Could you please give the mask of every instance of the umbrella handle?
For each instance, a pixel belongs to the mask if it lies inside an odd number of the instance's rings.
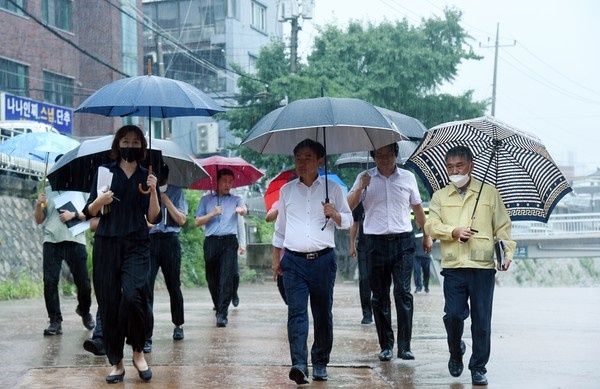
[[[139,183],[138,185],[138,189],[140,193],[147,195],[150,193],[151,189],[149,188],[146,190],[143,189],[142,183]],[[152,165],[149,165],[148,171],[150,176],[152,173]]]

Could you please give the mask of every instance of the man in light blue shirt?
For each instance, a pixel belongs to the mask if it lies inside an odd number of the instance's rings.
[[[234,179],[234,174],[230,169],[224,168],[217,171],[217,191],[206,195],[201,198],[195,214],[195,226],[205,226],[204,256],[206,276],[209,289],[216,312],[216,321],[217,327],[226,327],[228,320],[228,308],[231,302],[233,291],[236,259],[239,245],[237,237],[238,227],[238,215],[247,215],[247,208],[242,197],[230,194]]]

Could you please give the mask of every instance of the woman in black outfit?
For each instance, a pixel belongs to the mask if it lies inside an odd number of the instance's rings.
[[[125,337],[133,349],[133,364],[136,368],[141,379],[147,381],[151,379],[152,372],[144,358],[145,326],[148,307],[149,286],[148,281],[150,257],[149,234],[146,222],[146,216],[151,223],[158,222],[160,211],[159,199],[156,189],[157,178],[139,164],[145,159],[147,151],[147,143],[140,128],[133,125],[127,125],[120,128],[115,135],[111,150],[111,158],[115,161],[104,165],[112,174],[112,181],[109,187],[97,188],[98,173],[94,179],[84,211],[88,219],[96,216],[100,217],[93,244],[93,279],[100,315],[104,328],[104,340],[107,357],[113,368],[105,380],[109,383],[116,383],[123,380],[125,372],[123,360]],[[145,194],[138,190],[138,183],[149,188],[149,194]]]

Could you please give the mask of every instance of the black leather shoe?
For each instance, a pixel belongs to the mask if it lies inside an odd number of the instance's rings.
[[[226,327],[227,323],[228,325],[228,320],[225,316],[221,314],[217,314],[216,317],[216,323],[217,327]]]
[[[483,386],[488,385],[488,382],[486,377],[485,374],[477,370],[472,370],[471,372],[472,380],[472,384],[476,386]]]
[[[392,350],[390,349],[385,349],[381,351],[378,356],[380,361],[389,361],[392,359],[393,355]]]
[[[76,313],[82,318],[82,322],[85,328],[89,330],[93,330],[95,326],[95,322],[92,316],[88,311],[88,313],[84,313],[79,310],[79,308],[76,308]]]
[[[152,371],[149,366],[146,370],[141,371],[137,366],[134,360],[132,359],[133,366],[138,370],[139,378],[145,381],[149,381],[152,377]]]
[[[236,294],[232,299],[232,304],[235,308],[236,307],[238,306],[240,301],[238,296]]]
[[[84,341],[83,346],[84,350],[85,350],[97,356],[102,356],[106,355],[106,353],[104,347],[103,340],[100,338],[89,338]]]
[[[399,352],[398,357],[404,360],[413,360],[415,359],[414,355],[411,350],[401,350],[403,351]]]
[[[464,367],[462,360],[462,355],[464,355],[466,351],[466,346],[465,342],[461,340],[460,345],[461,357],[460,359],[456,359],[451,356],[449,361],[448,364],[448,369],[450,374],[454,377],[458,377],[462,374]]]
[[[146,340],[144,344],[143,351],[145,353],[151,353],[152,351],[152,341],[150,340]]]
[[[314,365],[313,368],[313,380],[318,381],[326,381],[328,378],[327,370],[325,365]]]
[[[464,367],[462,360],[461,361],[457,361],[450,358],[449,362],[448,363],[448,369],[450,374],[454,377],[458,377],[462,374]]]
[[[123,371],[123,373],[115,375],[109,375],[105,378],[107,383],[111,384],[121,382],[123,381],[125,373],[125,371]]]
[[[373,320],[371,318],[367,317],[363,317],[362,321],[361,319],[361,324],[365,325],[372,324],[373,322]]]
[[[303,369],[299,367],[295,366],[292,366],[292,367],[289,374],[289,378],[294,381],[299,385],[305,384],[309,383],[307,372]]]

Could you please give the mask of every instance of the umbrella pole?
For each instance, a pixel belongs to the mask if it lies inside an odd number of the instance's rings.
[[[325,152],[324,160],[325,180],[325,188],[326,192],[325,196],[325,203],[329,203],[328,191],[327,164],[327,158],[326,137],[326,129],[327,128],[323,127],[323,145]],[[329,216],[326,216],[326,221],[324,225],[321,230],[323,231],[325,228],[330,218]]]
[[[475,218],[475,214],[480,198],[483,187],[489,171],[489,169],[496,153],[496,152],[499,145],[495,140],[494,145],[490,158],[490,160],[486,168],[483,179],[481,183],[480,191],[479,192],[476,201],[469,224],[469,229],[472,225],[473,221]]]
[[[149,135],[148,152],[148,156],[150,159],[148,170],[149,177],[152,173],[152,155],[151,150],[152,128],[152,123],[150,115],[150,107],[149,110],[149,118],[148,116],[149,122]],[[150,193],[150,188],[144,190],[142,185],[140,182],[138,185],[138,189],[140,193],[147,195]]]
[[[42,181],[42,193],[45,194],[46,192],[45,188],[46,184],[47,170],[48,164],[49,154],[50,153],[46,152],[45,162],[45,166],[44,175]],[[44,201],[40,203],[41,208],[46,208],[47,206],[47,200],[44,200]]]

